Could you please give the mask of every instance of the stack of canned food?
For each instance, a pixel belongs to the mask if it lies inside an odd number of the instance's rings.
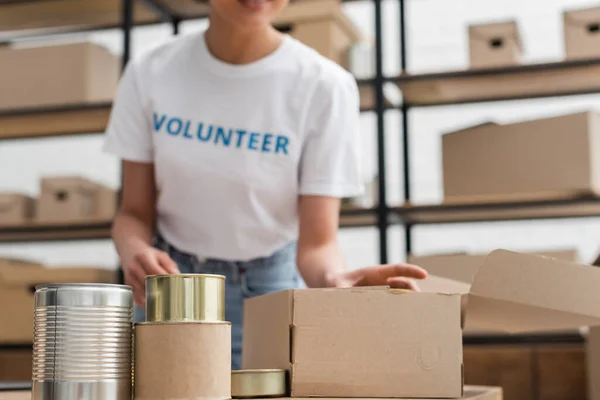
[[[132,326],[133,298],[130,286],[114,285],[45,285],[37,288],[35,298],[33,400],[122,400],[134,398],[140,400],[199,398],[218,400],[243,398],[281,397],[287,394],[285,370],[249,370],[231,371],[231,324],[225,321],[225,277],[218,275],[194,274],[148,276],[146,280],[146,321]]]

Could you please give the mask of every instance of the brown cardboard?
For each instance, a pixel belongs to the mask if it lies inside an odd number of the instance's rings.
[[[29,391],[16,391],[4,392],[0,391],[0,400],[31,400],[31,392]]]
[[[503,400],[503,392],[502,388],[498,387],[476,386],[464,386],[464,393],[460,400]],[[277,400],[290,400],[294,399],[303,400],[308,400],[311,398],[298,398],[286,398],[274,399]],[[350,398],[323,398],[320,400],[350,400]],[[376,400],[373,398],[351,398],[354,400]],[[411,400],[409,397],[403,400]],[[1,396],[0,400],[2,400]]]
[[[586,355],[583,344],[549,344],[547,345],[540,345],[535,347],[536,357],[536,375],[538,386],[538,394],[537,399],[542,400],[560,400],[583,399],[588,398],[586,385],[587,377],[585,362]]]
[[[134,398],[138,400],[192,399],[202,399],[223,400],[231,398],[231,325],[227,323],[191,323],[163,324],[137,324],[135,328],[135,357]]]
[[[17,193],[0,193],[0,225],[17,225],[26,223],[33,217],[34,205],[33,199],[25,195]]]
[[[28,48],[13,48],[9,46],[0,48],[0,88],[0,109],[15,109],[31,107],[56,106],[89,103],[109,102],[113,98],[118,80],[120,63],[118,58],[99,46],[89,43],[78,43],[63,45]]]
[[[37,220],[44,222],[74,222],[87,219],[108,220],[113,218],[116,212],[117,202],[116,192],[104,186],[81,177],[53,177],[41,179],[41,191],[37,203]]]
[[[520,254],[504,250],[496,250],[487,257],[475,276],[469,293],[466,317],[466,327],[513,333],[520,333],[574,329],[589,325],[600,325],[600,293],[597,289],[600,284],[600,270],[587,265],[535,255]]]
[[[565,46],[566,59],[570,60],[595,58],[600,57],[600,7],[591,8],[567,11],[563,14]]]
[[[446,202],[478,202],[500,200],[522,200],[561,197],[573,197],[597,193],[600,186],[600,116],[592,111],[505,125],[486,124],[449,133],[442,137],[444,196]]]
[[[289,31],[290,35],[306,45],[313,48],[322,55],[347,68],[347,52],[351,45],[360,41],[362,37],[360,32],[342,11],[339,0],[320,0],[318,1],[304,1],[290,4],[282,13],[274,23],[279,28]]]
[[[0,349],[0,382],[24,382],[31,381],[33,357],[32,349]]]
[[[244,337],[243,368],[278,368],[291,369],[291,393],[293,397],[312,396],[359,397],[460,397],[462,393],[462,334],[460,324],[460,295],[408,293],[382,288],[355,288],[351,289],[316,289],[290,290],[266,295],[247,300],[244,309]]]
[[[478,254],[454,253],[456,254],[442,254],[418,256],[413,255],[409,255],[408,259],[408,263],[420,266],[425,269],[434,277],[446,278],[449,280],[466,283],[470,285],[475,275],[485,260],[488,255]],[[557,258],[570,261],[579,261],[579,256],[577,250],[573,249],[567,249],[563,250],[549,251],[531,253],[548,257]],[[432,276],[419,283],[424,285]],[[449,286],[454,282],[448,282]],[[464,293],[461,291],[457,293]]]
[[[590,329],[587,340],[587,347],[586,351],[587,361],[588,387],[588,400],[600,400],[600,327],[595,327]]]
[[[0,259],[0,304],[10,304],[10,307],[0,307],[0,344],[28,344],[33,342],[33,326],[34,296],[35,286],[40,284],[57,283],[115,283],[117,277],[115,271],[87,267],[75,268],[46,268],[39,264],[16,260]]]
[[[516,65],[520,63],[522,52],[522,45],[518,27],[516,21],[508,21],[499,23],[472,25],[468,27],[470,56],[470,68],[483,68]]]

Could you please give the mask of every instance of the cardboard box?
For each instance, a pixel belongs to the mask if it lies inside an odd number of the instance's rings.
[[[116,272],[103,269],[79,267],[65,268],[45,268],[40,264],[23,261],[7,259],[0,259],[0,304],[4,305],[0,309],[0,344],[28,344],[33,342],[33,323],[35,286],[40,284],[57,283],[116,283]]]
[[[33,357],[33,353],[31,348],[27,349],[0,349],[0,382],[4,381],[7,382],[24,382],[31,381]]]
[[[586,356],[583,344],[548,344],[535,347],[536,359],[536,376],[538,384],[538,400],[562,400],[583,399],[587,399],[587,389],[586,385],[587,381],[586,364],[585,360]]]
[[[345,15],[341,8],[339,0],[320,0],[318,1],[304,1],[290,4],[281,14],[273,24],[278,28],[287,32],[293,37],[308,46],[313,48],[322,55],[347,68],[348,64],[347,54],[351,45],[359,42],[362,38],[361,33]]]
[[[31,107],[47,107],[112,101],[120,73],[120,59],[104,48],[91,43],[77,43],[67,45],[15,48],[8,46],[0,47],[0,88],[0,109],[15,109]]]
[[[600,400],[600,330],[599,326],[594,328],[590,329],[587,340],[587,347],[586,351],[587,357],[588,391],[588,400]]]
[[[278,368],[291,369],[291,393],[292,397],[313,396],[354,397],[462,397],[462,337],[460,323],[460,295],[407,293],[381,288],[356,288],[352,289],[316,289],[290,290],[266,295],[247,300],[244,307],[244,348],[242,365],[244,369],[265,368]]]
[[[570,60],[581,59],[588,59],[600,57],[600,7],[566,11],[563,15],[566,59]]]
[[[600,115],[593,112],[582,112],[576,114],[503,125],[488,123],[446,134],[442,138],[444,198],[448,202],[467,202],[525,200],[574,197],[598,193],[600,186]]]
[[[227,323],[144,323],[135,325],[135,357],[134,398],[138,400],[177,399],[203,399],[226,400],[231,398],[231,324]]]
[[[0,225],[17,225],[26,223],[33,217],[34,207],[34,203],[33,199],[26,195],[15,193],[0,193]]]
[[[42,179],[40,196],[37,200],[37,220],[44,222],[75,222],[88,219],[103,220],[109,220],[113,218],[116,212],[117,204],[117,197],[115,191],[102,185],[80,177],[54,177]]]
[[[376,288],[290,290],[246,300],[244,314],[244,343],[243,368],[286,368],[291,370],[291,396],[318,396],[359,397],[368,392],[378,397],[459,397],[462,386],[462,362],[461,299],[467,298],[465,329],[510,333],[526,333],[577,329],[582,326],[600,324],[600,291],[600,270],[586,265],[536,255],[520,254],[504,250],[497,250],[488,255],[476,273],[467,295],[435,293],[408,293]]]
[[[499,23],[472,25],[468,27],[470,58],[470,68],[484,68],[508,66],[520,64],[523,50],[518,26],[515,21],[508,21]]]
[[[31,400],[31,392],[29,391],[14,391],[6,392],[0,391],[0,400]]]

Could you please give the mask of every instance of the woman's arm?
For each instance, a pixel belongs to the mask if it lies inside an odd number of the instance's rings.
[[[155,229],[156,213],[156,193],[153,164],[123,161],[123,183],[121,204],[113,225],[112,236],[124,270],[125,282],[133,287],[135,300],[140,305],[144,303],[146,275],[174,273],[178,272],[177,266],[167,254],[152,247],[152,241]]]
[[[416,266],[404,264],[390,264],[363,268],[350,272],[346,271],[345,264],[337,243],[337,233],[339,221],[340,200],[332,197],[312,196],[301,196],[299,200],[299,217],[300,225],[298,246],[297,263],[299,271],[308,287],[343,287],[388,285],[392,287],[419,290],[413,279],[424,279],[427,275],[426,271]]]

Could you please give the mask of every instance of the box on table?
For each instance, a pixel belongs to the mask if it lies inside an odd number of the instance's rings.
[[[14,225],[23,224],[29,221],[33,217],[34,209],[34,202],[32,198],[26,195],[17,193],[0,193],[0,225]]]
[[[542,199],[579,196],[597,193],[600,186],[600,115],[594,112],[582,112],[576,114],[503,125],[488,123],[446,134],[442,138],[444,199],[448,202],[468,202],[510,200]]]
[[[88,219],[112,219],[116,213],[117,199],[115,191],[102,185],[80,177],[52,177],[42,179],[40,195],[37,201],[37,220],[44,222],[71,222]]]
[[[244,343],[243,368],[284,368],[290,370],[292,396],[347,397],[437,397],[456,398],[462,395],[462,364],[461,293],[415,293],[379,288],[355,288],[351,289],[319,289],[291,290],[258,297],[246,301],[244,311]],[[468,291],[465,328],[475,330],[514,333],[572,329],[582,326],[600,324],[600,290],[600,269],[557,259],[498,250],[491,253],[479,268]]]
[[[475,25],[468,26],[470,57],[470,68],[483,68],[516,65],[521,62],[522,48],[522,44],[517,23],[514,21]]]
[[[0,259],[0,304],[4,305],[0,309],[0,344],[28,344],[33,342],[33,323],[35,286],[40,284],[57,283],[115,283],[117,277],[116,272],[104,269],[84,267],[54,268],[47,268],[37,263],[11,259]]]
[[[566,59],[571,60],[578,59],[595,58],[600,57],[600,7],[566,11],[563,15]]]
[[[47,107],[112,101],[120,74],[120,59],[101,46],[90,43],[76,43],[72,44],[40,47],[31,47],[15,48],[8,46],[0,47],[0,88],[0,109],[15,109],[33,107]]]

